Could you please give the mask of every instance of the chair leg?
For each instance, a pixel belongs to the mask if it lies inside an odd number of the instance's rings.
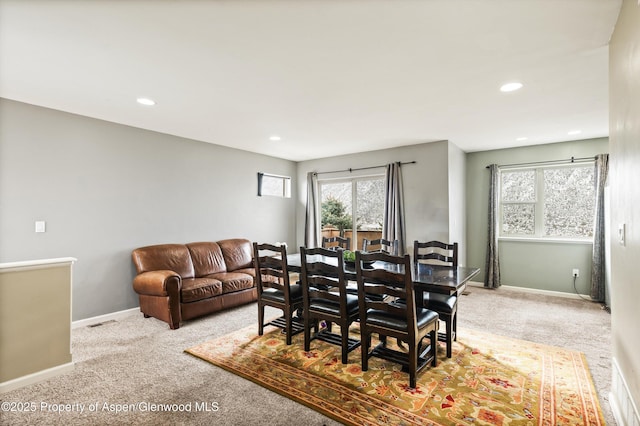
[[[409,387],[415,390],[417,380],[416,375],[417,377],[418,352],[420,346],[419,343],[413,342],[409,342],[408,364],[409,374]]]
[[[452,323],[453,323],[452,327],[453,331],[453,340],[456,341],[457,341],[457,312],[456,310],[453,314],[453,319]]]
[[[446,354],[447,358],[451,358],[452,356],[452,344],[453,340],[452,327],[453,319],[451,316],[447,316],[443,319],[445,320],[446,330]]]
[[[286,319],[286,326],[285,330],[286,334],[286,343],[287,345],[291,345],[292,341],[292,321],[293,313],[291,312],[287,312],[285,313]]]
[[[369,350],[371,343],[371,336],[365,331],[363,334],[361,329],[361,367],[362,371],[368,371],[368,356]]]
[[[261,337],[263,335],[264,321],[264,317],[265,307],[260,302],[258,305],[258,333]]]
[[[347,365],[348,361],[348,350],[349,340],[348,342],[349,336],[349,325],[347,324],[342,324],[341,326],[342,344],[342,363]]]
[[[438,337],[438,333],[437,329],[435,329],[430,332],[431,349],[430,351],[432,358],[432,366],[435,367],[437,366],[437,353]]]
[[[304,312],[304,349],[306,352],[310,351],[311,329],[312,326],[310,317],[308,312]]]

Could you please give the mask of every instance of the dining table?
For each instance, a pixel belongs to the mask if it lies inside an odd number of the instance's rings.
[[[476,267],[435,265],[412,262],[411,272],[415,301],[422,304],[424,291],[459,296],[464,290],[468,282],[479,273],[480,269]],[[404,273],[404,266],[379,261],[362,266],[372,269],[385,269],[399,273]],[[299,253],[287,254],[287,265],[289,272],[302,273],[301,262],[301,257]],[[356,267],[354,262],[344,262],[345,278],[349,281],[357,281]],[[318,255],[308,256],[308,261],[337,264],[337,258]],[[446,342],[446,334],[438,331],[438,339]]]
[[[421,263],[413,263],[411,273],[417,300],[421,300],[423,292],[429,292],[453,295],[460,295],[464,290],[468,282],[481,271],[476,267],[459,266],[455,267],[439,265],[433,265]],[[301,258],[299,253],[287,254],[287,259],[288,267],[290,272],[301,273]],[[367,268],[380,269],[386,269],[400,273],[404,273],[404,266],[393,266],[380,260],[366,266]],[[355,264],[350,262],[345,262],[344,268],[346,280],[357,281]],[[315,261],[319,261],[327,263],[337,263],[335,258],[317,255],[308,257]]]

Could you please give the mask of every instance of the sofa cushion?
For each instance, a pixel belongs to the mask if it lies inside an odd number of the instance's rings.
[[[194,267],[187,246],[182,244],[162,244],[158,245],[148,246],[135,249],[132,253],[132,258],[137,270],[138,274],[149,271],[166,270],[170,270],[175,272],[183,278],[194,278]]]
[[[213,297],[222,294],[223,285],[221,281],[214,278],[206,277],[208,278],[191,278],[182,280],[181,298],[183,303],[188,303]]]
[[[207,278],[212,278],[218,280],[222,282],[222,293],[229,293],[237,291],[254,287],[254,277],[250,275],[244,273],[234,272],[223,272],[223,273],[210,274]]]
[[[217,242],[222,251],[227,270],[228,272],[239,270],[237,269],[251,268],[253,265],[253,251],[252,244],[249,240],[243,239],[229,239],[225,240],[221,240]]]
[[[226,272],[227,268],[219,245],[215,242],[194,242],[186,245],[189,250],[194,268],[195,277],[203,277],[215,273],[222,272]]]
[[[250,275],[253,277],[255,277],[256,273],[255,272],[255,268],[253,267],[249,268],[245,268],[236,270],[234,272],[242,273]]]

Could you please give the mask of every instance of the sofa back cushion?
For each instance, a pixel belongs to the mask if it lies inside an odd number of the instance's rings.
[[[221,249],[224,259],[226,265],[227,271],[231,272],[240,269],[253,267],[253,249],[252,244],[249,240],[243,239],[229,239],[223,240],[217,242]]]
[[[187,246],[182,244],[163,244],[143,247],[133,250],[132,255],[133,262],[136,267],[138,274],[149,271],[164,270],[171,270],[177,273],[183,278],[194,278],[194,267]]]
[[[226,272],[226,265],[220,246],[214,242],[197,242],[187,244],[194,267],[195,275],[197,277],[203,277],[215,273]]]

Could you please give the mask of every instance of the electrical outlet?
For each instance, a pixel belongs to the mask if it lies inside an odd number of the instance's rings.
[[[572,276],[575,277],[579,277],[579,269],[573,269],[572,272]]]

